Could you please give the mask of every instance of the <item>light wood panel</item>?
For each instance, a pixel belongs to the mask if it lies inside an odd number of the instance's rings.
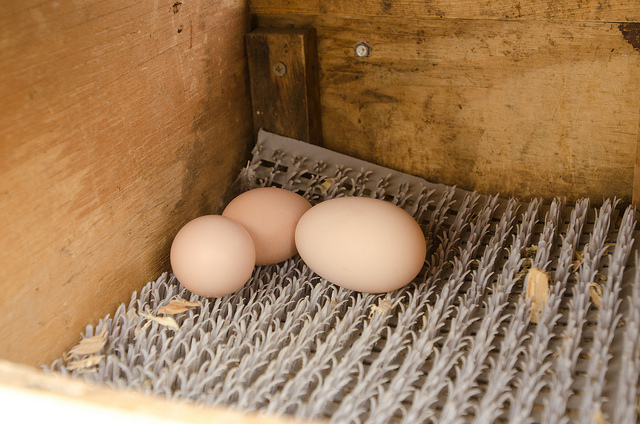
[[[170,400],[144,395],[133,391],[113,390],[93,384],[89,384],[58,375],[45,375],[34,369],[0,360],[0,393],[4,417],[19,417],[19,422],[29,423],[48,422],[62,422],[104,424],[203,424],[207,423],[224,424],[293,424],[302,422],[291,417],[242,412],[219,408],[204,408],[182,401]],[[320,424],[322,421],[306,421],[310,424]]]
[[[635,22],[640,21],[640,8],[636,0],[612,0],[606,1],[572,0],[534,0],[530,1],[510,0],[430,0],[426,1],[414,0],[354,0],[350,1],[336,0],[250,0],[251,12],[257,14],[283,14],[336,15],[344,17],[371,16],[390,16],[420,18],[506,19],[535,20],[569,20],[580,21]]]
[[[78,341],[84,326],[115,310],[117,305],[169,267],[168,254],[172,237],[183,224],[198,215],[220,211],[234,177],[248,154],[252,131],[244,39],[250,21],[246,2],[238,0],[159,2],[85,0],[70,2],[14,2],[6,5],[0,18],[0,243],[0,358],[36,365],[53,360]]]
[[[419,19],[406,17],[346,18],[326,13],[315,15],[257,15],[256,22],[264,26],[313,26],[318,30],[324,141],[325,147],[438,182],[487,193],[521,198],[566,196],[571,200],[585,196],[600,202],[603,197],[617,196],[631,202],[640,106],[640,52],[632,35],[640,26],[636,23],[521,21],[442,19]],[[372,45],[372,55],[364,60],[355,57],[353,47],[361,39]]]

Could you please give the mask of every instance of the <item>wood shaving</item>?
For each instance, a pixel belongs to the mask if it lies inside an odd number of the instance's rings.
[[[157,312],[163,314],[172,315],[179,314],[185,312],[194,307],[200,306],[200,304],[196,302],[191,302],[184,299],[173,299],[166,305],[162,307]]]
[[[92,368],[88,368],[78,369],[76,371],[77,373],[82,375],[83,374],[90,374],[97,373],[98,369],[98,367],[90,367]]]
[[[134,338],[136,341],[139,335],[139,334],[146,330],[151,324],[152,321],[150,320],[146,322],[143,327],[136,327],[135,330]]]
[[[67,365],[67,369],[71,371],[76,370],[85,370],[94,366],[101,362],[106,355],[95,355],[89,357],[78,360],[72,361]]]
[[[385,299],[380,299],[378,305],[370,305],[371,311],[369,315],[369,319],[371,319],[372,318],[374,313],[385,314],[396,307],[400,302],[400,300],[396,301],[393,305],[389,300]]]
[[[542,311],[543,307],[547,302],[549,293],[549,274],[543,270],[536,268],[531,268],[527,276],[528,283],[526,293],[526,298],[531,298],[530,319],[530,323],[538,323],[538,318]]]
[[[166,326],[173,329],[178,332],[179,328],[179,327],[177,323],[174,318],[170,317],[160,317],[154,316],[150,314],[145,313],[141,313],[140,315],[145,318],[149,320],[154,321],[161,325]]]
[[[603,415],[601,410],[599,408],[598,411],[593,415],[593,419],[596,424],[610,424],[610,421],[606,419]]]
[[[532,266],[532,261],[537,254],[537,246],[531,246],[524,249],[524,259],[520,268],[518,272],[515,277],[516,282],[520,283],[524,283],[525,279],[529,272]]]
[[[572,262],[573,269],[573,272],[576,272],[582,263],[584,259],[584,251],[577,251],[576,249],[575,254],[576,259]]]
[[[241,169],[237,178],[234,184],[236,185],[241,192],[247,191],[251,189],[256,188],[256,174],[255,170],[251,168],[251,161],[247,161],[247,165]]]
[[[573,272],[577,272],[577,271],[581,264],[581,261],[577,260],[573,260],[571,264]]]
[[[187,307],[176,305],[168,304],[158,310],[158,313],[168,315],[174,315],[178,314],[183,313],[189,310],[189,308]]]
[[[326,194],[331,187],[337,182],[337,178],[325,178],[321,184],[320,185],[321,194]]]
[[[535,258],[537,254],[538,248],[537,246],[532,246],[525,248],[525,249],[524,253],[526,258],[533,259]]]
[[[129,309],[126,313],[126,315],[127,319],[131,321],[132,320],[138,316],[135,310],[133,309]]]
[[[72,348],[69,352],[68,357],[77,356],[92,355],[101,351],[104,347],[108,338],[107,333],[106,327],[103,327],[101,333],[92,337],[81,340],[79,344]]]
[[[599,309],[601,308],[602,298],[603,293],[602,288],[600,284],[592,282],[589,286],[590,296],[592,303]]]

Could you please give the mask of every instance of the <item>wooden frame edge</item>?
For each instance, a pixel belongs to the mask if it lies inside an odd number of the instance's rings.
[[[286,417],[242,412],[224,408],[209,408],[201,407],[185,402],[149,396],[135,392],[111,389],[107,387],[90,384],[61,375],[47,374],[33,367],[0,360],[0,396],[4,416],[19,418],[19,422],[43,422],[63,420],[68,422],[137,424],[187,424],[215,423],[220,424],[289,424],[301,421]]]

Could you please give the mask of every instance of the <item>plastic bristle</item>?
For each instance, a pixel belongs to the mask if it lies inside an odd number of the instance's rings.
[[[562,197],[546,205],[536,199],[528,203],[492,197],[436,184],[315,147],[262,134],[251,159],[234,184],[237,191],[272,185],[300,193],[313,204],[341,196],[367,196],[391,202],[411,213],[424,231],[427,254],[424,268],[411,284],[388,294],[364,294],[342,289],[319,277],[297,256],[276,265],[257,267],[246,286],[225,298],[206,299],[189,292],[168,272],[146,285],[111,314],[85,328],[84,339],[105,335],[91,355],[68,354],[43,369],[84,380],[203,405],[224,405],[235,409],[356,423],[438,422],[443,423],[509,423],[636,422],[640,358],[640,256],[634,247],[636,220],[633,208],[622,209],[617,199],[606,200],[595,210],[586,198],[568,206]],[[540,269],[548,275],[548,296],[536,313],[527,292],[529,269]],[[178,298],[195,303],[175,315],[163,315],[160,309]]]

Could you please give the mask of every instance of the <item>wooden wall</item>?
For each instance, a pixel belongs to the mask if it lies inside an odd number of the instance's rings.
[[[4,4],[0,23],[0,241],[0,358],[35,365],[53,360],[78,341],[85,325],[113,311],[120,302],[130,300],[131,293],[169,268],[168,253],[172,237],[185,222],[201,214],[220,211],[228,189],[248,153],[252,131],[244,38],[249,26],[248,6],[244,0],[184,1],[89,0],[48,2],[30,0]]]
[[[0,21],[0,326],[1,358],[31,364],[47,363],[75,343],[84,326],[111,311],[147,281],[168,268],[168,251],[173,235],[189,218],[221,210],[231,183],[248,152],[252,134],[244,39],[249,27],[249,9],[245,0],[185,1],[80,0],[72,2],[27,1],[6,3]],[[519,196],[618,197],[631,200],[640,111],[640,10],[633,0],[599,2],[576,0],[513,2],[386,0],[250,0],[255,25],[315,26],[318,31],[325,147],[440,182],[488,193]],[[369,41],[374,51],[367,59],[354,58],[353,47],[359,40]]]
[[[315,26],[318,33],[324,141],[325,147],[438,182],[487,193],[521,198],[565,196],[570,200],[585,196],[600,202],[603,197],[617,196],[631,202],[640,116],[640,8],[635,0],[593,1],[571,0],[526,2],[462,0],[453,1],[391,0],[250,0],[254,26]],[[370,42],[372,51],[369,58],[355,58],[353,47],[360,40]]]

